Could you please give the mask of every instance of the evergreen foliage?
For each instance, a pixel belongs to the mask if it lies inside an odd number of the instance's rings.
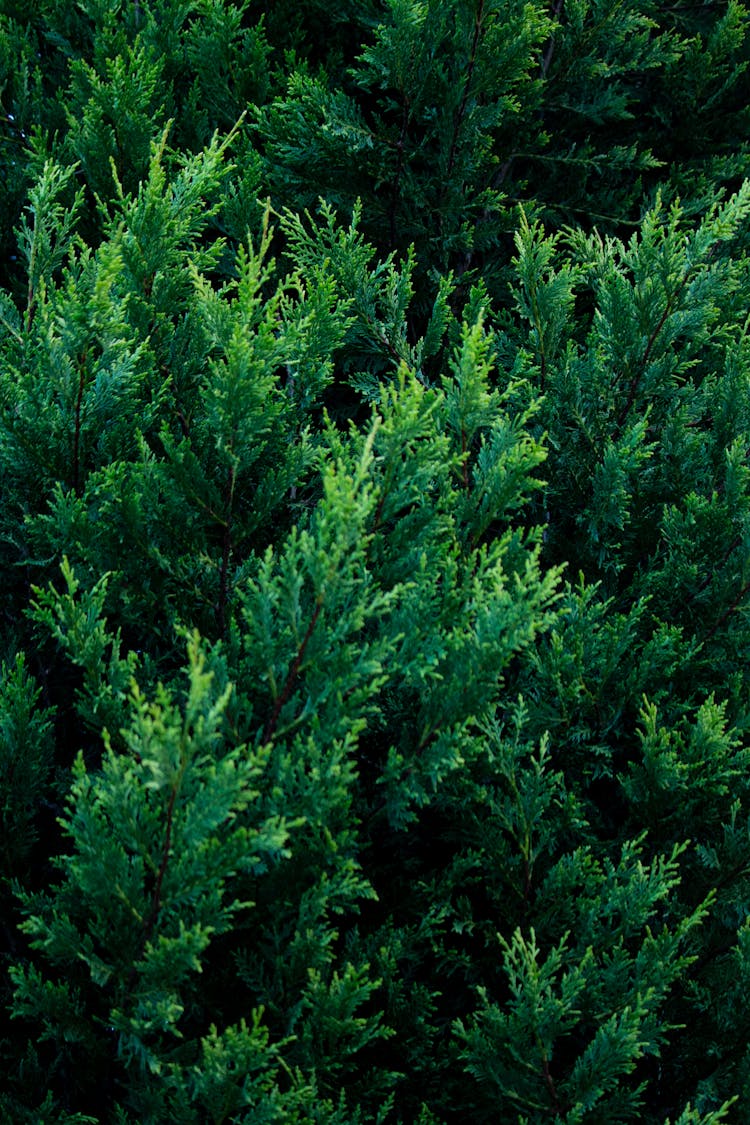
[[[740,2],[666,5],[646,0],[376,0],[340,3],[245,0],[0,0],[0,570],[0,902],[2,924],[0,1121],[24,1123],[392,1125],[509,1122],[525,1125],[741,1125],[750,1108],[750,468],[750,221],[749,10]]]

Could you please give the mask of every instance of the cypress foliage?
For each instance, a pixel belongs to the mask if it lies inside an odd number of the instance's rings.
[[[0,1121],[63,1125],[186,1122],[447,1125],[453,1122],[685,1125],[745,1122],[750,1101],[750,786],[748,689],[750,524],[748,8],[738,2],[667,6],[646,0],[374,0],[341,4],[200,0],[82,1],[0,2],[0,569],[0,899],[2,925]]]

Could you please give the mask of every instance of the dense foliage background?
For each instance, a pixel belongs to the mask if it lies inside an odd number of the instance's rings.
[[[750,14],[743,3],[637,0],[0,0],[0,715],[1,1121],[51,1125],[196,1123],[520,1123],[698,1125],[747,1121],[750,1107],[750,710]]]

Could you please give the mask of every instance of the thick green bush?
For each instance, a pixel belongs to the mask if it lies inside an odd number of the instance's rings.
[[[340,3],[234,0],[0,0],[0,693],[1,1121],[50,1125],[522,1123],[526,1125],[742,1125],[750,1107],[750,400],[750,113],[750,13],[740,2],[666,5],[645,0],[376,0]]]

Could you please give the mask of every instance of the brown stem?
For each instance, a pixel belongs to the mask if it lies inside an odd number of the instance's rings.
[[[79,360],[79,381],[76,404],[73,451],[73,463],[72,470],[74,491],[77,497],[81,495],[80,472],[80,449],[82,406],[85,386],[85,367],[87,355],[87,349],[85,349]]]
[[[561,1115],[563,1111],[550,1070],[549,1063],[546,1053],[540,1043],[539,1045],[541,1053],[543,1073],[545,1084],[551,1100],[555,1113]]]
[[[178,421],[182,433],[185,438],[190,438],[190,429],[188,420],[177,399],[177,395],[173,379],[168,366],[163,361],[159,361],[159,368],[164,378],[164,383],[171,393],[172,408]]]
[[[524,855],[523,862],[524,885],[523,888],[523,905],[522,907],[524,920],[526,918],[531,901],[532,881],[532,870],[528,855]]]
[[[233,511],[233,500],[236,481],[236,465],[232,464],[230,471],[225,497],[225,516],[219,591],[217,610],[217,624],[220,637],[224,637],[226,630],[226,613],[229,597],[229,569],[232,547]]]
[[[185,415],[181,408],[175,403],[174,408],[182,433],[185,438],[190,438],[190,433],[189,425]]]
[[[555,45],[555,38],[553,34],[550,39],[544,54],[541,67],[542,72],[542,76],[546,78],[549,70],[554,53]],[[552,13],[555,20],[559,17],[562,11],[564,0],[555,0]]]
[[[511,171],[512,165],[518,154],[513,152],[503,163],[493,177],[490,185],[495,189],[499,188],[503,183]],[[484,211],[483,216],[488,220],[492,214],[488,211]]]
[[[516,154],[511,154],[500,167],[490,181],[490,188],[496,190],[500,187],[510,172]],[[461,276],[471,268],[475,251],[472,245],[465,253],[457,268],[457,277]],[[484,208],[482,212],[474,222],[474,232],[477,232],[481,224],[489,222],[492,218],[493,214],[490,208]]]
[[[468,491],[469,487],[468,459],[467,455],[467,437],[465,429],[462,427],[461,435],[462,461],[462,484],[464,489]]]
[[[178,778],[174,784],[171,791],[167,811],[167,818],[165,836],[161,859],[154,886],[150,910],[143,927],[143,948],[148,943],[157,920],[161,905],[161,893],[163,881],[170,857],[175,804],[180,786]]]
[[[401,363],[403,357],[388,338],[384,331],[377,324],[374,317],[364,310],[362,310],[363,317],[374,338],[378,344],[385,348],[388,353],[397,365]]]
[[[372,530],[373,533],[377,531],[379,527],[385,503],[390,487],[389,483],[384,481],[380,494],[374,515]]]
[[[393,360],[398,364],[400,364],[403,358],[402,356],[383,331],[378,337],[379,341],[386,349]]]
[[[678,286],[668,299],[662,314],[657,324],[654,328],[648,340],[644,354],[630,383],[627,399],[617,418],[616,424],[619,429],[623,424],[634,402],[636,394],[642,378],[647,368],[651,354],[656,342],[688,281],[688,274],[686,273]]]
[[[454,124],[445,179],[445,184],[449,181],[453,168],[457,151],[459,137],[464,118],[475,67],[478,48],[484,16],[485,0],[480,0],[475,20],[474,31],[468,67],[458,110],[454,118]]]
[[[276,700],[274,706],[263,733],[263,742],[267,743],[273,738],[281,710],[291,696],[304,656],[308,644],[323,607],[323,593],[317,596],[313,613],[306,632],[288,672],[283,688]]]
[[[126,984],[126,993],[130,993],[138,973],[137,964],[152,936],[157,921],[161,906],[161,896],[163,881],[169,861],[172,844],[172,836],[175,806],[180,786],[181,771],[173,785],[168,803],[165,835],[161,858],[154,885],[149,912],[143,921],[139,957],[135,959],[128,972]]]

